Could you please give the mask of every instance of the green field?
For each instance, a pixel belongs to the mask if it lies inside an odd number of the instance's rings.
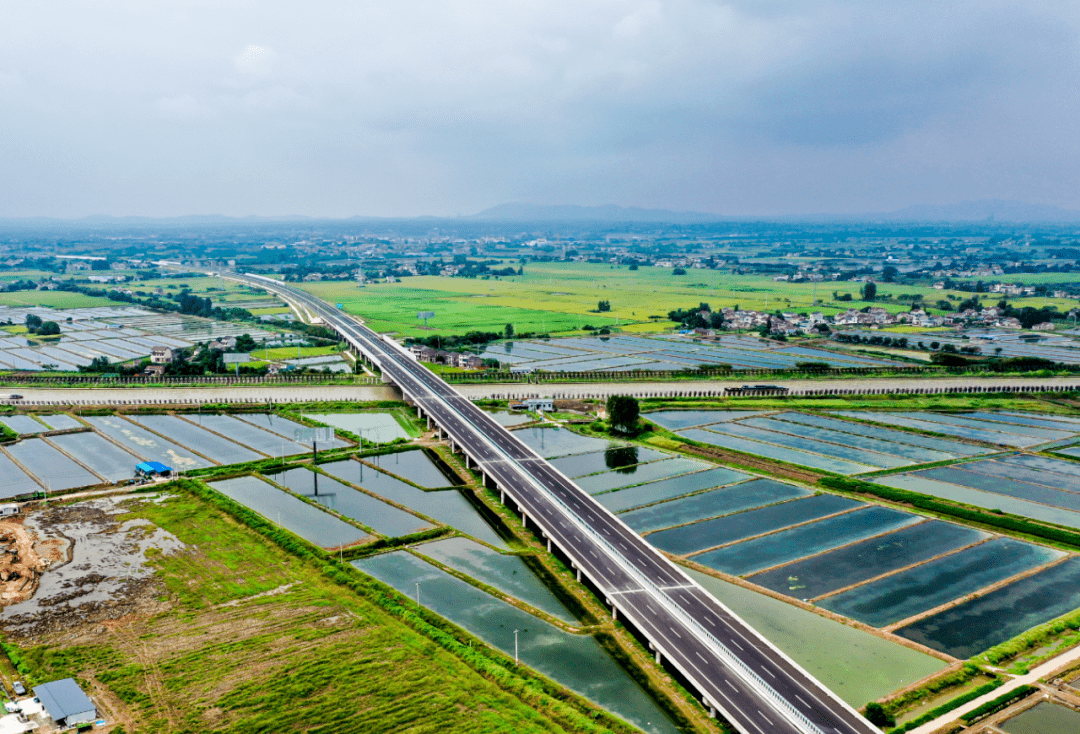
[[[328,281],[300,284],[304,289],[359,316],[378,331],[414,336],[463,333],[470,330],[499,331],[510,322],[516,331],[555,332],[577,331],[583,325],[620,327],[632,332],[664,330],[675,325],[665,319],[668,311],[707,302],[714,309],[738,306],[745,310],[821,311],[827,315],[871,304],[859,301],[860,282],[789,283],[775,281],[765,276],[747,276],[706,269],[689,269],[686,275],[673,276],[670,269],[643,267],[633,272],[625,266],[559,262],[527,264],[524,275],[489,280],[432,276],[409,277],[396,284],[377,283],[359,287],[352,281]],[[955,303],[970,297],[969,293],[878,283],[878,294],[921,294],[928,307],[953,294]],[[1077,305],[1068,299],[1018,298],[1008,300],[1017,307],[1055,305],[1064,312]],[[876,303],[893,312],[909,310],[909,304],[895,301]],[[436,315],[425,330],[416,313],[433,310]],[[609,300],[611,313],[593,313],[599,300]],[[854,294],[851,302],[833,301],[833,292]],[[980,300],[994,304],[1002,297],[997,294],[981,294]]]
[[[29,290],[23,291],[4,292],[0,293],[0,306],[22,307],[41,306],[60,309],[83,308],[109,306],[116,306],[117,302],[101,297],[90,296],[72,292],[58,291]]]
[[[164,611],[149,617],[129,616],[76,641],[66,636],[25,650],[24,659],[39,680],[75,675],[115,708],[111,723],[123,722],[127,734],[158,732],[323,732],[327,734],[350,732],[569,732],[583,730],[568,722],[586,722],[579,713],[569,718],[552,711],[553,700],[533,691],[526,694],[537,709],[509,690],[526,690],[509,672],[501,687],[372,601],[326,579],[315,566],[304,563],[190,495],[178,495],[161,502],[140,502],[127,519],[145,519],[171,532],[190,547],[184,552],[155,556],[166,589]]]

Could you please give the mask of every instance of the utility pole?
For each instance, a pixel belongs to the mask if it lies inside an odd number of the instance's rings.
[[[515,628],[514,632],[515,646],[515,666],[519,665],[519,655],[518,636],[519,630]]]

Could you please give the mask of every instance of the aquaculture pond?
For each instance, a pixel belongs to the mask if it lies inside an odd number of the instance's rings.
[[[749,510],[649,534],[648,541],[662,550],[678,555],[687,554],[798,524],[864,506],[862,502],[834,495],[822,494],[781,503],[753,510]]]
[[[130,418],[140,425],[172,440],[220,464],[232,464],[258,460],[266,457],[261,454],[173,415],[134,415]]]
[[[1030,708],[998,725],[997,727],[1008,734],[1075,734],[1080,731],[1080,711],[1055,703],[1047,701],[1040,701]]]
[[[246,476],[239,478],[213,482],[209,486],[309,542],[324,548],[335,548],[357,544],[371,538],[367,533],[291,495],[256,477]]]
[[[753,420],[746,422],[735,422],[709,427],[709,430],[809,452],[879,468],[891,468],[908,465],[912,462],[897,457],[853,448],[849,445],[829,443],[818,440],[809,440],[789,433],[755,427]]]
[[[1056,430],[1018,422],[1008,423],[998,420],[992,421],[982,420],[964,415],[921,412],[910,412],[903,415],[916,419],[975,429],[982,431],[993,431],[1038,439],[1042,442],[1064,439],[1079,432],[1076,427],[1060,427]]]
[[[874,477],[876,483],[964,503],[988,509],[998,510],[1038,520],[1080,529],[1080,513],[1053,507],[997,493],[973,489],[946,482],[938,481],[921,476],[899,475]]]
[[[24,468],[43,482],[49,490],[63,490],[99,484],[103,481],[41,439],[28,439],[5,447],[6,451]],[[134,461],[127,465],[133,470]]]
[[[965,464],[957,467],[939,467],[915,473],[911,476],[954,484],[1000,495],[1004,495],[1072,511],[1080,511],[1080,493],[983,473],[976,470],[969,470]]]
[[[578,623],[576,619],[556,596],[530,569],[522,557],[504,554],[463,537],[455,537],[415,546],[417,552],[455,570],[518,599],[567,623]]]
[[[688,494],[702,490],[742,481],[749,478],[747,474],[724,468],[716,468],[607,493],[597,495],[596,499],[611,511],[616,512]]]
[[[422,449],[396,452],[366,459],[369,463],[378,462],[379,467],[385,470],[425,488],[437,488],[453,486],[460,483],[460,479],[440,466]]]
[[[786,413],[781,416],[784,420],[828,429],[847,434],[852,434],[885,440],[894,443],[915,446],[962,456],[973,456],[991,452],[992,448],[973,445],[947,439],[903,431],[836,418],[808,414]],[[857,412],[846,412],[841,414],[853,418],[871,420],[868,414]]]
[[[695,562],[734,575],[743,575],[887,532],[922,520],[922,516],[878,506],[869,506],[847,513],[754,539],[744,541],[692,557]]]
[[[96,433],[88,432],[65,434],[48,437],[48,441],[112,483],[132,478],[135,474],[134,466],[140,460]]]
[[[6,454],[0,453],[0,498],[6,499],[29,493],[42,491],[42,486],[37,483],[13,462]]]
[[[360,436],[365,440],[380,443],[385,443],[398,439],[408,439],[410,436],[392,415],[387,413],[314,413],[304,415],[304,417]]]
[[[763,429],[788,433],[806,439],[850,446],[883,455],[893,456],[899,459],[890,465],[895,466],[917,463],[926,463],[958,458],[958,454],[924,448],[877,438],[846,433],[793,421],[781,420],[785,415],[772,418],[764,418],[745,421],[744,424]]]
[[[185,417],[190,421],[213,432],[227,437],[236,442],[269,456],[288,456],[312,451],[310,445],[299,444],[289,439],[228,415],[222,414],[190,414]]]
[[[80,428],[85,428],[84,424],[68,414],[59,413],[61,414],[40,415],[36,417],[43,422],[53,430],[68,430]]]
[[[932,520],[904,528],[750,576],[750,581],[778,592],[802,599],[811,599],[909,566],[988,538],[988,534],[951,523]]]
[[[41,433],[49,430],[45,425],[28,415],[13,415],[0,418],[0,422],[20,435],[35,434]]]
[[[145,460],[159,461],[179,471],[212,466],[211,462],[195,454],[189,449],[185,448],[154,434],[139,426],[118,416],[89,416],[84,419],[97,430],[111,438]]]
[[[1038,444],[1051,439],[1043,439],[1014,433],[1006,432],[1007,427],[999,424],[998,430],[988,425],[985,429],[953,424],[946,421],[938,420],[941,416],[934,414],[863,412],[842,411],[840,415],[897,426],[901,426],[918,430],[954,436],[962,438],[1009,446],[1022,447]],[[915,415],[928,416],[916,418]]]
[[[635,530],[641,533],[714,517],[809,495],[809,490],[768,479],[757,479],[625,512],[620,518]]]
[[[309,427],[274,414],[262,413],[239,413],[234,417],[259,427],[290,440],[294,440],[296,429],[305,429]],[[327,445],[320,444],[318,448],[338,448],[353,445],[335,436]]]
[[[535,451],[539,455],[545,458],[599,451],[619,444],[603,439],[583,436],[568,430],[536,426],[517,429],[513,435]]]
[[[672,458],[645,464],[626,467],[577,479],[575,483],[582,489],[591,494],[595,494],[664,479],[707,469],[714,465],[705,462],[682,458]]]
[[[1052,567],[931,616],[924,618],[896,631],[898,635],[961,659],[970,658],[1029,629],[1080,608],[1080,558],[1070,558]]]
[[[1042,463],[1032,466],[1021,460],[1027,457],[1015,456],[996,459],[965,463],[954,468],[995,478],[1050,487],[1067,491],[1076,494],[1080,494],[1080,464],[1061,460],[1032,457]]]
[[[885,578],[818,600],[818,606],[876,627],[884,627],[914,616],[1061,557],[1061,552],[1021,541],[1005,538],[994,538],[982,544],[953,553]]]
[[[514,412],[502,410],[485,410],[496,423],[505,427],[511,427],[535,421],[534,417],[526,413]]]
[[[266,475],[269,479],[293,491],[358,522],[384,536],[393,537],[405,536],[433,527],[429,522],[346,485],[333,478],[318,474],[303,466],[282,472]]]
[[[676,728],[659,707],[591,636],[570,634],[522,610],[475,587],[404,551],[396,551],[353,562],[355,567],[394,588],[411,600],[416,598],[418,583],[420,603],[506,654],[514,655],[514,630],[518,630],[519,655],[522,662],[643,730],[658,734],[675,734]]]
[[[642,414],[642,418],[666,429],[673,431],[744,418],[762,414],[763,411],[715,411],[672,410],[668,411],[660,411]]]
[[[766,638],[852,706],[860,706],[944,669],[948,663],[873,634],[818,615],[779,600],[692,570],[686,572]]]
[[[691,440],[802,466],[814,468],[841,474],[855,474],[875,470],[874,466],[859,464],[817,454],[736,436],[718,433],[707,429],[690,429],[677,432],[682,436]]]
[[[604,450],[566,456],[550,460],[550,464],[570,478],[575,478],[606,471],[619,469],[657,460],[668,458],[672,455],[653,449],[632,445],[609,448]]]
[[[448,489],[436,491],[425,491],[354,460],[344,460],[319,465],[321,469],[345,482],[361,487],[370,492],[439,522],[448,525],[482,541],[500,548],[507,548],[505,542],[483,518],[469,500],[458,489]]]

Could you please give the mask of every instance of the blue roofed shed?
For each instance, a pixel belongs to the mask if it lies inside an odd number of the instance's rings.
[[[153,461],[148,462],[141,462],[136,465],[136,470],[137,474],[150,477],[157,476],[167,476],[173,473],[173,469],[159,462]]]
[[[68,678],[50,682],[34,687],[33,691],[51,718],[62,727],[70,726],[81,723],[91,722],[97,719],[96,707],[72,678]]]

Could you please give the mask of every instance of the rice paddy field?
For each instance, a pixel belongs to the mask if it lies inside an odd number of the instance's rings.
[[[90,365],[94,359],[103,358],[115,364],[147,357],[153,347],[183,348],[205,341],[248,334],[258,341],[274,339],[275,333],[246,324],[226,322],[186,315],[158,313],[139,308],[114,305],[83,308],[53,308],[42,304],[24,308],[0,306],[0,320],[21,324],[31,314],[58,324],[61,332],[60,339],[48,345],[31,346],[27,337],[15,334],[0,336],[0,369],[77,371],[80,366]]]
[[[346,310],[362,317],[375,330],[409,336],[464,333],[470,330],[499,331],[510,321],[518,332],[554,333],[580,330],[583,325],[616,326],[632,333],[650,333],[669,329],[673,324],[665,319],[668,311],[708,302],[713,309],[727,307],[771,311],[819,311],[829,316],[857,304],[832,301],[832,292],[852,294],[858,302],[860,282],[801,283],[777,282],[766,276],[740,275],[717,270],[693,269],[683,276],[673,276],[671,269],[646,267],[633,271],[624,266],[571,262],[526,263],[523,275],[483,279],[431,276],[410,277],[393,284],[371,283],[359,288],[354,281],[323,281],[298,284],[305,289],[331,303],[342,303]],[[896,296],[921,294],[929,304],[953,294],[961,301],[971,294],[934,290],[928,287],[885,284],[878,289]],[[1010,298],[1016,307],[1055,305],[1064,313],[1076,304],[1066,299]],[[875,304],[895,312],[908,310],[911,305],[893,300]],[[416,313],[433,310],[437,315],[425,326]],[[595,313],[600,299],[611,301],[611,312]]]

